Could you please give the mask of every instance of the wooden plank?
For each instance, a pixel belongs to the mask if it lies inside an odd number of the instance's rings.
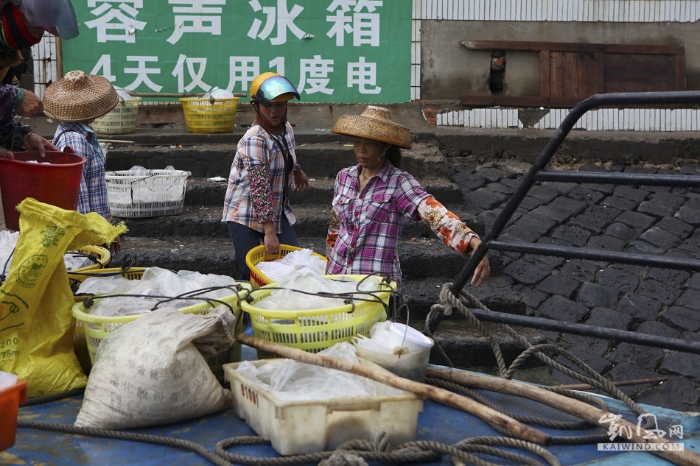
[[[597,49],[613,53],[650,54],[684,54],[685,50],[683,46],[648,45],[630,44],[575,43],[555,42],[504,41],[495,40],[462,40],[458,43],[467,48],[477,50],[517,50],[536,51],[545,50],[567,52],[577,52],[583,50],[592,50]]]
[[[516,96],[494,95],[468,95],[460,98],[460,103],[466,106],[481,107],[502,106],[525,107],[572,107],[579,103],[581,99],[563,98],[554,97],[546,98],[538,96]]]
[[[606,53],[604,59],[604,74],[605,92],[636,92],[669,91],[677,90],[676,69],[676,56],[622,54]]]
[[[550,51],[541,51],[540,54],[540,96],[543,98],[547,98],[551,96],[550,74],[551,60]]]

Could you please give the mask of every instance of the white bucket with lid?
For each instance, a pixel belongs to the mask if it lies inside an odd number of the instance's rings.
[[[414,329],[403,324],[388,322],[376,323],[371,332],[372,339],[357,334],[352,341],[358,357],[372,362],[401,377],[421,382],[425,380],[426,372],[430,355],[430,350],[434,343],[433,340]]]
[[[400,347],[407,347],[410,353],[428,351],[434,345],[434,341],[417,330],[404,324],[396,322],[392,322],[390,326],[387,335],[389,346]]]

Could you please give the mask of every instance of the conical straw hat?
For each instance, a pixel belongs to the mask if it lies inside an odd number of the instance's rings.
[[[115,108],[119,101],[118,95],[112,84],[104,77],[86,74],[82,71],[76,70],[69,72],[61,79],[47,87],[43,95],[44,112],[50,117],[63,122],[76,122],[96,119],[108,113]]]
[[[388,143],[402,148],[411,149],[411,134],[409,129],[405,126],[391,121],[390,111],[386,108],[369,105],[360,115],[344,115],[339,118],[331,131],[335,133],[375,140]]]

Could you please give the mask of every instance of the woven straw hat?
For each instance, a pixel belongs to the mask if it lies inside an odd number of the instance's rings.
[[[390,111],[386,108],[369,105],[360,115],[344,115],[339,118],[331,131],[335,133],[375,140],[391,144],[406,149],[410,149],[412,144],[410,131],[407,127],[391,121]]]
[[[44,112],[50,117],[63,122],[77,122],[96,119],[108,113],[115,108],[119,101],[118,95],[112,84],[104,77],[86,74],[82,71],[76,70],[69,72],[61,79],[47,87],[43,95]]]

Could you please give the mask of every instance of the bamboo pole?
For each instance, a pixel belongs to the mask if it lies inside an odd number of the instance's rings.
[[[439,369],[429,367],[427,371],[427,377],[444,380],[475,388],[514,395],[534,400],[575,416],[596,425],[600,425],[600,420],[611,413],[575,399],[546,390],[540,387],[524,383],[462,371]],[[700,464],[700,454],[687,450],[681,451],[651,451],[656,455],[660,456],[675,464],[685,466],[696,466]],[[655,443],[664,444],[674,444],[665,438],[645,438],[645,436],[653,437],[652,433],[640,428],[638,433],[637,426],[620,418],[617,422],[619,426],[626,426],[632,434],[629,440],[636,443],[645,444]]]
[[[422,396],[452,407],[460,409],[481,419],[501,432],[505,431],[517,438],[543,445],[548,445],[551,440],[551,436],[541,431],[531,427],[471,399],[440,388],[400,377],[378,366],[363,365],[349,361],[320,355],[262,340],[239,332],[236,338],[239,342],[257,349],[301,362],[318,366],[330,368],[363,376],[390,386]]]

